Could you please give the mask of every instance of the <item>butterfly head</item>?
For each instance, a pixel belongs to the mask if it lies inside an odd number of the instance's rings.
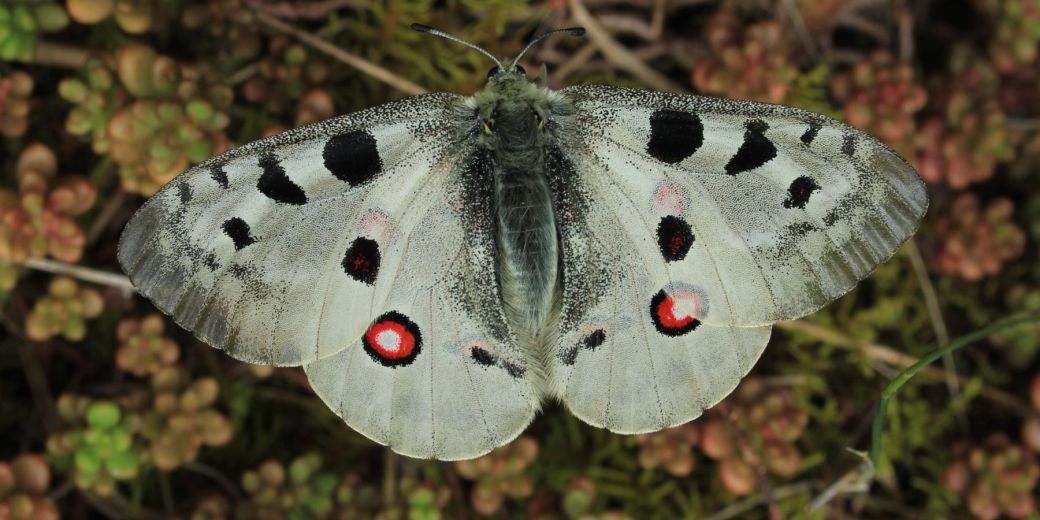
[[[501,66],[497,65],[492,68],[488,71],[487,77],[489,81],[498,76],[503,75],[515,75],[526,76],[526,70],[518,64],[509,70],[504,70]]]
[[[545,90],[537,86],[528,79],[521,68],[506,72],[500,71],[490,76],[487,87],[472,98],[476,124],[471,127],[482,135],[478,138],[492,149],[508,148],[512,143],[521,146],[540,143],[545,136],[545,120],[550,110],[549,103]]]

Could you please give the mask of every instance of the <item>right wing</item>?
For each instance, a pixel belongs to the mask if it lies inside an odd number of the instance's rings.
[[[538,406],[525,359],[505,321],[494,270],[495,247],[492,235],[490,160],[480,151],[461,158],[454,174],[445,176],[444,186],[427,186],[425,207],[407,212],[420,227],[406,236],[407,246],[400,256],[389,300],[381,307],[388,312],[377,318],[362,338],[362,344],[303,366],[313,386],[328,406],[359,432],[399,453],[415,457],[453,460],[477,457],[513,440],[531,421]],[[379,359],[381,334],[392,344],[412,344],[419,353],[413,360]],[[442,272],[426,279],[411,275],[435,265]],[[437,196],[445,189],[447,197]]]

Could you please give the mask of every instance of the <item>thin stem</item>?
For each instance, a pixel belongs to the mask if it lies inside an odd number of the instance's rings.
[[[803,46],[814,63],[819,62],[821,55],[811,34],[806,26],[801,14],[793,0],[782,0],[782,4],[788,19],[802,43]]]
[[[221,486],[227,495],[236,499],[242,496],[235,484],[230,479],[217,469],[203,463],[196,461],[192,461],[186,463],[181,466],[185,470],[194,472],[207,477],[211,479]]]
[[[60,43],[43,40],[37,40],[35,47],[32,62],[39,65],[49,66],[74,70],[79,70],[91,55],[90,50],[79,46],[73,46]]]
[[[918,359],[898,351],[888,346],[861,342],[815,323],[805,320],[777,322],[776,326],[782,329],[804,333],[817,339],[839,348],[859,351],[871,359],[890,365],[898,367],[908,367],[917,363]],[[1032,409],[1016,396],[1003,391],[999,389],[984,385],[980,391],[980,396],[994,403],[999,404],[1022,416],[1028,416],[1033,414]],[[925,366],[920,373],[941,381],[946,376],[943,370]]]
[[[172,490],[168,474],[165,472],[160,470],[158,473],[158,478],[164,510],[167,516],[172,516],[174,512],[174,502]]]
[[[50,273],[69,276],[84,281],[118,288],[130,291],[136,290],[128,277],[117,274],[43,258],[30,258],[25,261],[24,266],[33,269]]]
[[[617,67],[631,74],[653,89],[671,92],[684,93],[686,89],[650,67],[637,56],[614,39],[606,29],[593,17],[580,0],[568,0],[571,14],[575,21],[586,28],[589,39],[598,46],[605,58]]]
[[[884,389],[872,427],[872,434],[870,460],[874,467],[878,466],[881,455],[883,430],[889,402],[902,387],[921,370],[945,355],[998,332],[1017,326],[1040,321],[1040,315],[1034,314],[1025,316],[1006,319],[974,332],[961,336],[943,347],[934,351],[903,371]]]
[[[299,29],[271,15],[257,10],[256,15],[258,21],[277,31],[291,35],[306,44],[382,82],[405,93],[415,95],[426,93],[426,89],[401,77],[386,69],[374,64],[323,39]]]
[[[948,329],[940,306],[938,297],[929,275],[923,258],[915,242],[912,238],[907,244],[907,249],[909,253],[912,266],[920,284],[932,326],[939,344],[944,345],[950,342]],[[948,354],[943,357],[943,366],[946,374],[945,378],[948,391],[955,400],[960,394],[960,387],[956,374],[956,364],[952,355]],[[961,411],[956,414],[959,425],[964,432],[969,431],[969,424],[966,417]]]
[[[767,504],[773,500],[780,500],[810,490],[811,486],[811,482],[798,482],[793,484],[776,488],[769,492],[764,492],[748,498],[742,501],[729,506],[715,513],[707,518],[707,520],[727,520],[741,515],[761,505]]]

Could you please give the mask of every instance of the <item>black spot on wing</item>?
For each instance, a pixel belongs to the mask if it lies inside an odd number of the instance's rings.
[[[503,367],[511,377],[518,379],[523,377],[526,372],[526,369],[520,365],[512,362],[504,361],[503,363]]]
[[[725,166],[725,174],[734,175],[760,167],[777,156],[777,147],[763,134],[769,127],[763,120],[753,119],[746,122],[746,129],[743,142],[735,154]]]
[[[602,329],[597,329],[583,339],[584,346],[589,349],[594,349],[600,346],[605,342],[606,338],[606,332]]]
[[[179,198],[182,204],[187,204],[192,200],[193,196],[193,192],[191,186],[187,182],[183,182],[178,185],[178,192]]]
[[[567,366],[572,366],[576,361],[578,350],[578,346],[572,346],[565,349],[561,349],[559,354],[559,358],[561,363]]]
[[[704,135],[703,123],[695,113],[669,110],[659,110],[650,115],[650,138],[647,145],[647,153],[653,157],[665,163],[676,163],[690,156],[700,148],[703,143]]]
[[[669,262],[681,260],[685,258],[695,238],[688,223],[681,218],[670,215],[662,218],[657,226],[657,237],[659,248],[665,260]]]
[[[210,168],[210,177],[218,183],[221,188],[226,189],[229,187],[228,177],[222,165],[217,165]]]
[[[279,203],[298,205],[302,205],[307,202],[307,198],[302,188],[294,183],[288,176],[276,157],[272,155],[264,155],[259,160],[259,166],[264,170],[257,183],[258,190],[267,197]]]
[[[378,244],[373,240],[363,237],[357,237],[346,250],[342,264],[344,271],[355,280],[369,285],[373,285],[378,274],[381,258]]]
[[[814,122],[810,122],[809,126],[805,132],[801,135],[800,139],[802,143],[808,146],[814,141],[822,127],[819,123]]]
[[[263,276],[264,270],[255,264],[250,262],[244,263],[233,263],[228,266],[228,272],[237,279],[248,296],[256,300],[263,300],[272,298],[277,289],[270,284]]]
[[[558,356],[562,364],[569,366],[574,365],[580,349],[583,347],[588,350],[594,350],[604,344],[606,340],[606,330],[599,328],[583,337],[578,343],[567,348],[561,350]]]
[[[473,346],[471,349],[471,358],[479,364],[485,366],[493,366],[497,364],[498,358],[488,351],[478,346]]]
[[[256,239],[250,234],[250,226],[242,219],[238,217],[233,217],[222,223],[222,228],[225,234],[232,239],[235,249],[240,250],[256,242]]]
[[[812,193],[821,189],[817,182],[809,176],[801,176],[793,180],[788,189],[789,193],[787,199],[783,201],[783,206],[788,209],[795,208],[803,209],[809,200]]]
[[[378,153],[375,138],[368,132],[359,130],[344,134],[333,136],[326,144],[323,151],[323,159],[325,167],[337,178],[347,183],[351,186],[357,186],[370,180],[382,170],[382,161]]]
[[[526,370],[522,365],[506,359],[503,359],[479,345],[474,345],[470,347],[470,357],[478,364],[484,367],[496,367],[506,371],[511,377],[520,378],[524,376]]]
[[[843,137],[843,142],[841,148],[841,152],[850,157],[854,156],[856,148],[856,138],[854,134],[850,133],[846,133]]]

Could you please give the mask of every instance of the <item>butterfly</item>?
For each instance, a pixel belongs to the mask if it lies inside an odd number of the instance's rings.
[[[524,430],[545,402],[558,400],[587,424],[624,434],[656,431],[692,420],[731,392],[762,354],[774,322],[804,317],[850,290],[913,234],[928,206],[927,190],[912,166],[872,136],[828,117],[785,106],[601,86],[573,86],[556,91],[531,81],[515,59],[506,64],[475,45],[418,23],[412,28],[463,43],[496,60],[484,89],[469,97],[446,93],[420,95],[285,132],[230,150],[186,170],[140,207],[122,233],[117,258],[141,294],[204,342],[244,362],[284,366],[302,365],[316,394],[353,429],[405,456],[451,460],[477,457],[511,441]]]

